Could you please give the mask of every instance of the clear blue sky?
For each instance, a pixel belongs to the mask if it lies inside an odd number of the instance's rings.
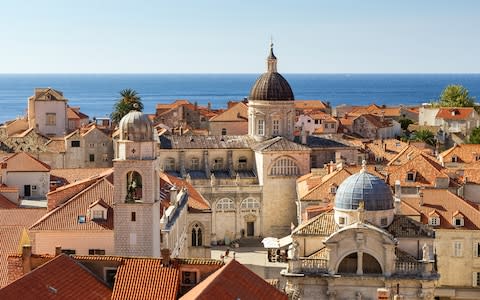
[[[452,0],[400,0],[396,1],[342,0],[283,1],[255,0],[230,1],[226,0],[157,1],[81,0],[41,0],[9,1],[3,0],[0,10],[0,73],[258,73],[264,70],[270,35],[274,39],[276,55],[279,59],[279,72],[287,73],[480,73],[480,1]]]

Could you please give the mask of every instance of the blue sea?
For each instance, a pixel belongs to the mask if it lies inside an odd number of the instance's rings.
[[[50,87],[60,90],[69,101],[69,106],[80,106],[82,111],[91,117],[109,115],[115,102],[118,98],[120,90],[127,88],[135,89],[141,97],[147,113],[154,113],[156,103],[168,103],[176,99],[187,99],[205,106],[210,101],[214,108],[226,107],[227,100],[240,100],[247,97],[252,86],[259,74],[0,74],[0,123],[26,113],[28,97],[32,95],[35,87]],[[283,74],[291,85],[296,99],[307,100],[318,99],[330,102],[332,106],[343,104],[365,105],[373,103],[391,105],[417,105],[437,99],[443,89],[449,84],[461,84],[469,90],[471,95],[480,100],[480,74]]]

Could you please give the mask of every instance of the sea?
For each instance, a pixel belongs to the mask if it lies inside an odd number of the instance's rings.
[[[169,103],[177,99],[185,99],[205,106],[210,102],[213,108],[225,108],[227,102],[233,100],[241,100],[248,96],[250,90],[259,74],[0,74],[0,123],[25,115],[27,107],[27,100],[37,87],[49,87],[62,91],[70,106],[77,106],[91,118],[109,115],[122,89],[129,88],[136,90],[143,101],[146,113],[154,113],[156,103]],[[438,99],[443,89],[450,84],[461,84],[469,90],[470,94],[480,101],[480,74],[282,74],[290,83],[296,99],[303,100],[322,100],[328,102],[333,106],[344,104],[351,105],[367,105],[372,103],[389,105],[418,105]]]

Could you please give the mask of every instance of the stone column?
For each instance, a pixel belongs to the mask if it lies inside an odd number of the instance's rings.
[[[363,275],[363,251],[358,251],[357,254],[357,270],[356,274],[359,275]]]

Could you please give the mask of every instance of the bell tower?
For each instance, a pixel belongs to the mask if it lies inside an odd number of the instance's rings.
[[[158,163],[156,159],[156,143],[153,137],[153,129],[150,120],[140,111],[132,110],[122,118],[119,124],[120,135],[116,147],[116,156],[113,162],[114,170],[114,230],[115,254],[125,256],[137,256],[160,257],[160,212]]]

